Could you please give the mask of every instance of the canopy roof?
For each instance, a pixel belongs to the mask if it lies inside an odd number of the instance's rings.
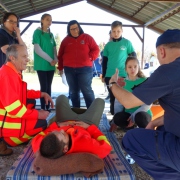
[[[180,28],[180,0],[87,0],[87,4],[88,3],[108,12],[116,15],[126,19],[155,31],[161,33],[168,29]],[[21,19],[27,17],[40,13],[58,8],[82,1],[84,0],[0,0],[0,18],[2,18],[4,12],[10,11],[18,14]]]

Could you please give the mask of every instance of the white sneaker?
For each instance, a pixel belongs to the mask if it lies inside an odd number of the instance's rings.
[[[135,162],[133,158],[131,158],[131,157],[128,153],[126,156],[126,160],[127,160],[129,164],[134,164]]]

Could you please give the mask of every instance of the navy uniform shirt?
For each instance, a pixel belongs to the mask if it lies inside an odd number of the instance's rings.
[[[0,29],[0,66],[1,68],[4,63],[5,63],[6,59],[6,54],[3,53],[1,49],[1,47],[6,46],[4,45],[18,44],[18,42],[17,38],[16,38],[12,36],[7,32],[3,29],[1,27]]]
[[[148,80],[143,83],[137,87],[133,90],[133,94],[146,104],[150,104],[156,100],[158,99],[160,104],[164,110],[164,126],[166,131],[171,133],[179,137],[180,137],[180,129],[179,131],[180,123],[180,74],[179,76],[180,68],[180,57],[174,61],[168,64],[165,64],[158,67],[154,72],[148,79]]]

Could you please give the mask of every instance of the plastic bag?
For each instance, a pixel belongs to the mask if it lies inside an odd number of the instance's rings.
[[[65,74],[64,72],[61,77],[62,77],[62,83],[67,86],[68,86],[68,85]]]

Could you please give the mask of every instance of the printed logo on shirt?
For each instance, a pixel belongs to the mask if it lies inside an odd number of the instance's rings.
[[[120,50],[124,50],[122,51],[126,50],[126,47],[125,46],[120,46]]]
[[[85,44],[84,40],[83,40],[79,43],[84,44]]]

